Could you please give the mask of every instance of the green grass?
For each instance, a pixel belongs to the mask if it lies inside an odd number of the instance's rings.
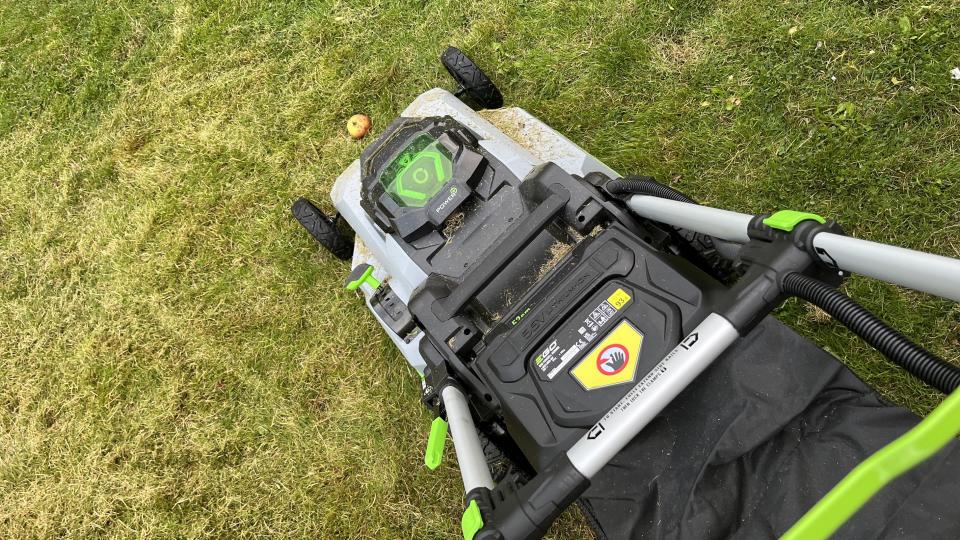
[[[855,235],[956,257],[960,255],[960,88],[948,72],[960,63],[960,5],[906,1],[450,2],[56,2],[0,0],[0,438],[0,537],[185,537],[450,538],[457,536],[462,497],[453,458],[434,473],[421,466],[429,419],[418,403],[417,380],[353,294],[341,290],[347,267],[319,250],[290,217],[287,206],[302,193],[324,202],[336,175],[359,155],[364,143],[345,138],[345,118],[366,111],[379,131],[423,89],[450,85],[436,58],[445,44],[458,44],[493,72],[509,103],[524,107],[619,171],[653,174],[707,203],[746,212],[795,207],[837,218]],[[954,362],[960,360],[960,309],[948,302],[856,277],[845,289],[915,340]],[[778,315],[832,351],[889,398],[922,414],[941,398],[891,367],[845,330],[792,301]],[[570,515],[556,537],[577,538],[585,529]]]

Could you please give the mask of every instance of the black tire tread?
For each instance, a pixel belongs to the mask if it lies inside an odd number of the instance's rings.
[[[511,470],[513,466],[512,462],[499,447],[499,446],[487,437],[480,433],[480,439],[486,461],[492,477],[495,483],[500,482]]]
[[[345,237],[337,227],[335,221],[327,216],[308,199],[301,197],[291,206],[291,211],[299,223],[310,233],[313,238],[338,259],[348,260],[352,257],[353,245],[352,239]]]
[[[521,467],[492,439],[483,432],[478,432],[479,437],[488,468],[495,483],[499,483],[507,477],[515,477],[525,481],[529,479],[529,474]]]
[[[712,237],[701,233],[681,228],[674,228],[678,234],[703,260],[706,265],[704,269],[723,282],[742,274],[744,268],[736,262],[722,256],[716,248]]]
[[[501,93],[489,77],[470,58],[457,48],[450,46],[441,55],[441,62],[453,78],[465,89],[469,96],[483,108],[494,109],[503,106],[503,98]]]

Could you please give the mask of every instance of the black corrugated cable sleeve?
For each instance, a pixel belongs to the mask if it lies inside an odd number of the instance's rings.
[[[681,192],[658,182],[651,177],[629,176],[628,177],[612,180],[606,183],[604,187],[609,194],[616,196],[630,194],[644,194],[693,204],[697,204],[694,200],[688,197]]]
[[[791,273],[783,279],[783,292],[806,300],[818,306],[842,323],[868,343],[911,374],[946,394],[950,393],[960,385],[960,368],[952,365],[912,342],[844,294],[823,282],[798,273]]]

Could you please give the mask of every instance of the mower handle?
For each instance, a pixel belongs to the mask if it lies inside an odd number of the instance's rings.
[[[829,233],[820,233],[813,238],[813,246],[821,260],[828,265],[832,263],[842,270],[853,273],[857,273],[932,294],[955,301],[960,303],[960,260],[947,257],[875,242]]]
[[[829,268],[860,274],[960,302],[960,260],[952,258],[826,232],[818,232],[812,238],[813,253]],[[723,239],[743,243],[750,241],[750,231],[763,221],[764,216],[755,216],[647,195],[633,195],[627,201],[628,207],[641,217]]]
[[[451,383],[441,389],[441,397],[446,414],[465,491],[468,493],[477,488],[493,489],[494,485],[474,423],[465,397],[461,390]]]

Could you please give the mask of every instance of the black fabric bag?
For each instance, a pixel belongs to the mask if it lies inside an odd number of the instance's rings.
[[[762,539],[779,537],[858,463],[915,425],[920,419],[910,412],[887,403],[830,354],[769,317],[748,336],[738,341],[594,478],[591,489],[579,500],[600,539]],[[954,442],[927,461],[890,483],[839,530],[834,538],[853,539],[892,538],[960,539],[960,447]]]

